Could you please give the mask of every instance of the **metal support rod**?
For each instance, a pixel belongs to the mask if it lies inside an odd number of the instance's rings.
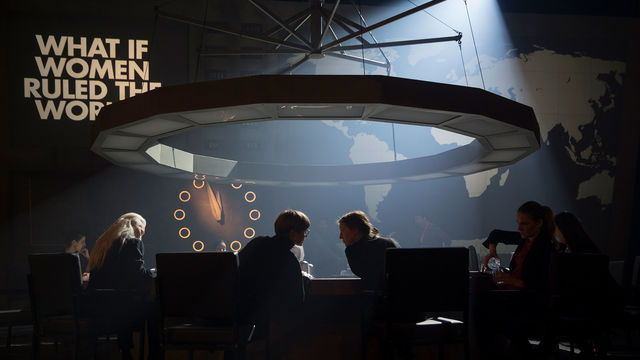
[[[327,52],[323,55],[339,58],[361,62],[365,62],[369,64],[376,65],[376,66],[387,67],[388,65],[387,63],[369,59],[347,54],[344,54],[332,52]]]
[[[338,44],[346,41],[370,31],[374,30],[378,28],[413,14],[422,10],[438,4],[446,0],[433,0],[429,2],[386,19],[344,37],[338,40],[328,44],[320,49],[324,52],[334,47]]]
[[[337,40],[338,38],[335,32],[334,31],[332,26],[329,26],[329,29],[331,33],[333,38],[335,39],[333,40]],[[340,52],[343,53],[344,53],[341,48]],[[340,49],[341,47],[341,45],[338,46]]]
[[[195,19],[185,17],[172,14],[162,11],[158,11],[158,15],[161,17],[180,22],[210,30],[249,39],[271,44],[283,46],[304,51],[309,51],[309,49],[301,45],[293,43],[281,41],[259,35],[251,34],[226,28],[224,27],[205,24]]]
[[[461,39],[461,34],[456,36],[434,38],[420,39],[388,42],[372,44],[355,45],[349,46],[344,46],[339,49],[341,50],[356,50],[374,48],[389,47],[411,45],[433,43],[440,42],[453,41],[457,41]]]
[[[364,26],[368,26],[368,24],[365,19],[363,15],[362,16],[361,8],[355,6],[355,3],[352,2],[356,11],[358,14],[360,20]],[[387,68],[388,76],[390,73],[390,69],[391,65],[390,61],[387,56],[381,48],[378,49],[384,58],[387,64]],[[372,32],[368,32],[375,44],[378,44],[378,41]]]
[[[299,34],[292,28],[287,24],[282,21],[278,16],[267,8],[258,3],[254,0],[249,0],[250,4],[251,3],[257,8],[274,21],[279,25],[286,30],[297,39],[307,46],[310,50],[312,47],[310,42]]]
[[[349,34],[354,33],[354,30],[348,27],[348,24],[346,24],[341,20],[338,18],[338,14],[336,14],[334,20],[333,18],[333,23],[337,24],[339,26]],[[362,43],[368,44],[370,43],[361,36],[357,36],[356,39]],[[323,17],[325,20],[329,18],[329,14],[323,11]],[[337,36],[335,40],[338,40]]]
[[[248,56],[255,55],[278,54],[305,54],[309,51],[295,50],[259,49],[220,49],[218,50],[201,50],[199,55],[206,56]]]
[[[301,65],[309,59],[310,55],[308,54],[306,54],[303,59],[280,71],[278,74],[281,74],[292,71]]]
[[[311,11],[308,7],[307,9],[301,11],[285,20],[284,21],[288,24],[292,24],[304,17],[309,15]],[[278,25],[271,28],[263,33],[264,36],[272,36],[279,32],[283,30],[283,28],[282,27]]]
[[[322,42],[333,19],[336,13],[336,11],[340,3],[340,0],[336,0],[336,2],[333,7],[331,14],[329,18],[326,22],[324,29],[321,35],[320,40],[318,45],[321,46]]]
[[[359,30],[362,30],[366,28],[364,27],[358,23],[354,22],[351,20],[339,14],[336,14],[335,17],[338,21],[339,20],[348,25]]]
[[[320,37],[322,29],[322,8],[323,0],[310,0],[309,3],[311,10],[311,17],[309,30],[309,34],[311,46],[313,52],[317,52],[320,46]]]
[[[296,31],[304,24],[310,19],[311,15],[312,14],[308,14],[303,20],[303,21],[298,24],[295,28]],[[293,35],[289,34],[282,40],[284,41],[286,41]],[[282,46],[277,44],[276,49],[278,49]]]

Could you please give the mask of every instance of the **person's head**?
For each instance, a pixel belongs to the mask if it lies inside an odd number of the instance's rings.
[[[553,224],[553,215],[551,209],[534,201],[528,201],[519,207],[517,214],[518,231],[520,232],[520,236],[525,239],[536,239],[541,232],[549,236],[553,234],[554,225]]]
[[[66,235],[66,247],[65,252],[70,253],[83,252],[86,248],[86,236],[79,234]]]
[[[274,223],[274,228],[276,235],[286,237],[296,245],[300,246],[302,245],[307,234],[307,231],[310,226],[310,220],[303,212],[296,210],[289,209],[281,212],[278,216]]]
[[[340,229],[340,237],[346,245],[352,244],[360,240],[365,237],[373,237],[377,235],[378,231],[372,224],[364,212],[360,211],[352,211],[342,216],[337,222]]]
[[[555,234],[558,241],[565,244],[569,252],[585,253],[586,252],[597,252],[597,249],[582,226],[581,222],[574,214],[567,212],[561,212],[555,216],[554,221],[555,219],[556,230]]]
[[[220,241],[217,245],[216,247],[216,251],[220,252],[224,252],[227,251],[227,246],[225,242],[224,241]]]
[[[145,232],[146,226],[146,220],[140,215],[136,213],[126,213],[118,218],[97,240],[92,252],[87,269],[87,271],[98,269],[103,266],[107,254],[115,242],[121,247],[126,239],[131,238],[137,238],[141,240]]]

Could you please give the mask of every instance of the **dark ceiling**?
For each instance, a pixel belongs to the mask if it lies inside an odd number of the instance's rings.
[[[626,17],[638,17],[640,13],[640,0],[497,0],[499,5],[504,12],[538,13],[551,14],[578,15],[603,16]]]
[[[499,5],[504,12],[576,15],[606,16],[623,17],[638,17],[640,14],[640,0],[497,0]],[[409,2],[409,0],[342,0],[342,4],[349,4],[353,3],[361,5],[386,5],[404,2]],[[415,4],[421,4],[427,2],[424,0],[410,0]],[[471,4],[477,1],[488,1],[486,0],[466,0]],[[335,3],[335,0],[331,0],[324,3],[331,4]],[[301,2],[307,2],[310,0],[295,0]]]

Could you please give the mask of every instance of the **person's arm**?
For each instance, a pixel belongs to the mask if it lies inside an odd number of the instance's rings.
[[[369,264],[371,259],[368,259],[365,252],[365,244],[366,238],[359,241],[350,245],[345,248],[345,254],[350,267],[352,272],[356,275],[361,278],[366,277],[369,272]]]
[[[483,242],[483,246],[489,249],[489,253],[485,257],[483,263],[486,267],[490,258],[494,257],[498,258],[497,249],[497,244],[500,243],[511,245],[519,245],[522,241],[519,232],[509,231],[494,229],[490,233],[486,240]]]
[[[489,259],[490,259],[493,257],[499,258],[499,256],[497,254],[497,244],[495,243],[488,243],[489,253],[484,257],[483,264],[484,267],[487,267]]]

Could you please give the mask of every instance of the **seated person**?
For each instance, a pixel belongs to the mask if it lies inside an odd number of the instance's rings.
[[[571,213],[567,212],[561,212],[555,216],[554,220],[556,225],[555,238],[559,246],[557,247],[558,253],[587,254],[599,254],[601,253],[584,229],[579,219]],[[588,311],[594,318],[598,317],[602,322],[599,326],[604,329],[612,323],[608,322],[616,318],[622,311],[624,303],[624,298],[625,294],[623,290],[608,271],[605,273],[600,273],[601,279],[606,279],[606,288],[596,296],[592,297],[598,302],[597,311]],[[592,269],[575,269],[571,276],[583,276],[588,273],[593,274]],[[599,352],[607,347],[601,348],[607,343],[599,340],[591,348]],[[571,305],[572,309],[578,309],[584,305],[579,301]],[[583,347],[587,344],[578,344]],[[592,299],[584,299],[588,301]]]
[[[497,272],[494,277],[494,281],[505,288],[516,289],[542,290],[546,288],[548,281],[549,258],[552,248],[551,236],[554,232],[553,216],[550,208],[541,205],[534,201],[530,201],[523,204],[517,211],[516,218],[518,226],[518,232],[498,230],[493,230],[483,245],[489,249],[489,254],[485,256],[484,265],[486,266],[490,258],[497,257],[497,243],[518,245],[513,255],[509,266],[510,272]]]
[[[132,329],[135,323],[146,320],[154,320],[154,305],[143,299],[150,289],[152,277],[151,271],[145,268],[143,259],[144,251],[142,240],[146,226],[146,220],[137,213],[127,213],[118,218],[97,240],[91,255],[87,269],[91,273],[88,286],[89,290],[106,289],[133,290],[129,295],[123,295],[122,303],[116,304],[104,304],[113,308],[107,309],[122,320],[121,330],[117,336],[123,359],[131,358],[130,351],[132,347]],[[150,340],[152,344],[157,344],[157,334],[150,332]],[[154,345],[150,349],[150,356],[154,356],[156,349]],[[150,329],[158,327],[150,326]]]
[[[79,234],[74,234],[67,237],[67,248],[65,249],[65,253],[72,254],[78,254],[80,259],[81,265],[81,270],[83,273],[83,281],[85,276],[84,273],[88,263],[90,256],[86,243],[86,236]]]
[[[96,242],[87,269],[91,274],[89,285],[89,289],[121,289],[147,291],[152,279],[151,271],[145,268],[143,259],[144,247],[142,240],[146,226],[146,220],[136,213],[127,213],[118,218],[99,238]]]
[[[511,350],[509,357],[518,358],[524,356],[529,346],[526,338],[531,332],[538,334],[544,326],[542,321],[546,303],[549,278],[549,266],[552,249],[553,220],[551,209],[531,200],[521,205],[516,214],[518,232],[493,230],[483,245],[489,248],[489,253],[484,259],[485,266],[491,257],[497,257],[496,247],[499,242],[518,245],[510,262],[510,272],[497,272],[494,276],[494,281],[500,289],[519,290],[510,292],[489,292],[479,294],[476,300],[478,304],[477,317],[479,344],[483,356],[489,358],[504,356],[505,351]],[[504,336],[511,340],[507,343]],[[512,344],[507,349],[506,344]]]
[[[384,273],[385,249],[390,248],[396,248],[401,247],[395,240],[378,236],[379,231],[371,223],[364,212],[360,211],[352,211],[341,217],[337,222],[340,229],[340,237],[345,245],[345,253],[350,267],[354,274],[358,276],[362,279],[363,289],[380,291],[384,288]]]
[[[275,236],[260,236],[253,239],[243,247],[239,253],[240,311],[242,324],[256,326],[253,337],[258,339],[265,338],[269,327],[270,319],[277,319],[281,329],[288,331],[294,328],[294,324],[284,323],[286,319],[295,319],[297,315],[292,315],[301,310],[304,299],[304,293],[303,280],[299,263],[295,255],[291,252],[291,248],[295,245],[301,246],[307,235],[310,222],[307,216],[299,210],[285,210],[279,214],[274,224]]]
[[[558,249],[560,252],[575,253],[600,253],[599,250],[585,231],[579,219],[574,215],[568,212],[561,212],[554,217],[556,227],[555,232],[555,239],[559,244]]]
[[[221,242],[220,240],[216,246],[215,252],[226,252],[227,250],[227,246],[225,242],[221,240]]]

